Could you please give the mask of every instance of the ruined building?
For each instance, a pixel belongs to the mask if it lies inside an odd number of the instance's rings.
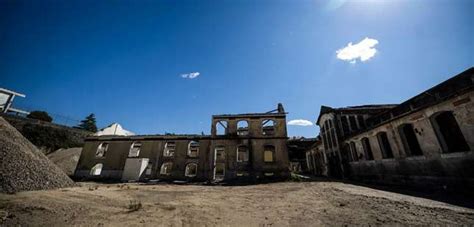
[[[286,116],[283,106],[279,104],[276,110],[265,113],[234,114],[214,115],[212,118],[211,135],[159,135],[115,136],[96,136],[86,138],[83,150],[75,172],[75,177],[81,179],[106,179],[127,181],[134,180],[148,180],[152,179],[198,181],[219,181],[271,179],[287,178],[289,174],[289,163],[286,143],[287,139]]]
[[[422,186],[432,185],[469,187],[474,188],[474,68],[469,69],[398,105],[371,105],[336,108],[322,106],[316,123],[320,128],[319,142],[306,152],[307,164],[313,173],[321,175],[390,184]]]

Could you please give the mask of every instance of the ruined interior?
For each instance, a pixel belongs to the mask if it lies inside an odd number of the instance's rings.
[[[474,116],[472,112],[474,95],[474,68],[471,68],[398,105],[378,105],[360,106],[340,108],[322,107],[317,122],[321,129],[320,140],[323,145],[318,149],[315,145],[307,153],[308,165],[314,173],[335,177],[352,179],[379,183],[425,187],[429,185],[433,187],[472,188],[474,152]],[[327,169],[322,171],[316,169]]]

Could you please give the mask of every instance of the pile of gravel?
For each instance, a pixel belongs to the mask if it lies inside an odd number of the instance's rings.
[[[55,164],[61,169],[69,176],[73,176],[80,157],[82,151],[82,147],[75,147],[77,148],[72,148],[64,149],[62,148],[55,151],[51,153],[47,154],[47,157]]]
[[[12,193],[20,191],[50,189],[64,187],[73,186],[74,182],[59,168],[54,164],[32,144],[18,132],[18,131],[2,118],[0,116],[0,192],[5,193]]]

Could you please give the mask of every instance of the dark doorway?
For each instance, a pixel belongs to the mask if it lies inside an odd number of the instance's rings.
[[[369,139],[365,137],[366,138],[362,138],[362,143],[366,157],[366,160],[374,160],[373,154],[371,148],[370,144]]]
[[[416,156],[423,155],[423,153],[420,146],[417,138],[412,124],[404,124],[399,127],[400,138],[401,136],[403,143],[405,149],[408,156]]]
[[[436,132],[439,141],[443,148],[443,153],[448,153],[464,151],[469,151],[470,149],[465,139],[455,118],[451,112],[445,111],[447,112],[442,112],[438,114],[433,115],[431,120]]]
[[[381,132],[377,134],[377,136],[379,145],[382,152],[382,155],[384,159],[391,158],[393,158],[393,154],[386,132]]]

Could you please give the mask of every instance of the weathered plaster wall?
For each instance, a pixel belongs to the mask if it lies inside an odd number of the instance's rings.
[[[358,154],[363,154],[363,150],[361,139],[365,137],[369,138],[374,157],[373,161],[362,160],[350,163],[351,168],[350,173],[352,177],[359,180],[376,181],[385,183],[422,185],[428,182],[434,183],[438,185],[455,184],[463,184],[473,188],[474,176],[474,114],[472,113],[474,106],[474,92],[470,92],[395,120],[366,132],[360,134],[344,141],[349,142],[354,141],[356,145]],[[430,119],[432,115],[441,111],[452,111],[467,142],[470,148],[471,152],[443,153],[442,147],[438,139]],[[403,145],[402,140],[398,131],[398,127],[405,123],[412,123],[421,148],[423,152],[423,156],[408,156]],[[376,135],[382,131],[386,132],[393,152],[394,158],[388,159],[382,159],[382,153]]]

